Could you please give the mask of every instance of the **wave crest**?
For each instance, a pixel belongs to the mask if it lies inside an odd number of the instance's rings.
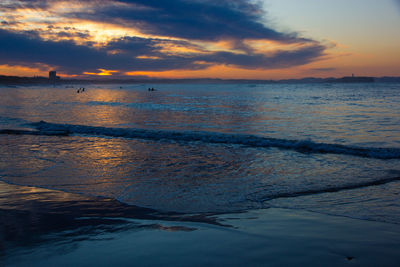
[[[248,146],[252,147],[269,148],[273,147],[282,149],[293,150],[304,153],[320,153],[339,154],[378,159],[400,159],[400,148],[387,148],[361,147],[337,144],[320,143],[307,140],[294,140],[273,138],[251,135],[218,133],[212,132],[182,131],[151,130],[145,129],[120,128],[98,127],[82,125],[62,124],[50,123],[43,121],[28,124],[38,130],[36,131],[1,130],[0,134],[23,134],[46,135],[57,135],[80,134],[102,136],[143,139],[159,141],[162,140],[184,142],[199,142],[221,144],[232,144]]]

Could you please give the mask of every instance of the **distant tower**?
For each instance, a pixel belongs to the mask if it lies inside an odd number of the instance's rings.
[[[57,79],[56,72],[57,71],[49,71],[49,80],[51,81],[55,81]]]

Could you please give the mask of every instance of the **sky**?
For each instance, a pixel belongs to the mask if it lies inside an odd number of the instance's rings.
[[[0,75],[33,76],[47,76],[49,70],[56,70],[61,77],[94,78],[146,77],[159,78],[214,78],[237,79],[279,79],[309,77],[340,77],[354,74],[358,76],[400,76],[400,0],[262,0],[89,0],[85,1],[27,0],[0,0]]]

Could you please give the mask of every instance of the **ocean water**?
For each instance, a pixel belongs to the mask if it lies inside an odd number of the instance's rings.
[[[106,196],[128,204],[160,210],[187,213],[218,212],[226,213],[272,207],[309,210],[327,214],[400,224],[400,84],[366,84],[173,84],[85,85],[86,91],[78,94],[74,88],[59,86],[0,87],[0,180],[14,184],[54,189],[91,196]],[[148,92],[147,87],[155,87],[156,91]]]

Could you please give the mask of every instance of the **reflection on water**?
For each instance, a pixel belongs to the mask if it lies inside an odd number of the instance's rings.
[[[129,127],[178,130],[205,130],[230,133],[245,133],[292,139],[311,139],[318,142],[386,146],[399,146],[398,139],[400,132],[400,112],[396,107],[400,101],[398,93],[398,85],[375,84],[371,85],[359,84],[342,85],[338,84],[326,86],[322,84],[306,85],[262,85],[252,88],[241,85],[159,85],[159,91],[148,92],[145,85],[125,85],[124,89],[111,85],[104,89],[89,86],[85,93],[79,94],[72,88],[41,88],[43,87],[5,89],[0,91],[0,115],[12,118],[19,118],[31,121],[42,121],[112,127]]]
[[[278,209],[259,210],[233,214],[217,214],[218,220],[231,224],[234,227],[224,227],[210,216],[184,216],[177,214],[163,214],[147,209],[127,206],[110,199],[95,199],[66,193],[34,188],[16,186],[0,183],[0,264],[7,266],[80,266],[85,265],[110,266],[149,265],[153,266],[220,265],[237,265],[244,266],[250,264],[263,266],[267,263],[279,266],[312,265],[316,262],[328,262],[335,266],[348,264],[396,266],[399,259],[398,250],[400,246],[400,230],[392,225],[317,214],[308,212]]]
[[[69,136],[0,136],[0,178],[14,183],[52,188],[91,195],[111,197],[126,203],[168,211],[190,212],[243,210],[270,206],[264,199],[272,199],[278,196],[295,196],[302,192],[322,192],[373,184],[377,181],[390,178],[393,170],[398,170],[398,159],[389,160],[362,158],[344,155],[301,153],[274,148],[248,147],[243,145],[190,142],[180,142],[176,140],[146,140],[76,134]],[[88,86],[84,93],[77,94],[75,89],[67,88],[25,87],[0,90],[0,126],[4,128],[27,127],[23,122],[36,122],[41,120],[57,123],[123,128],[139,128],[156,130],[191,131],[207,131],[240,134],[246,133],[256,136],[349,145],[400,148],[400,110],[396,108],[400,102],[399,85],[372,84],[259,85],[251,87],[244,85],[216,85],[164,84],[157,87],[158,91],[148,92],[146,85],[127,85],[121,90],[118,85]],[[400,220],[400,213],[390,212],[391,220]],[[363,199],[365,191],[355,193],[355,198]],[[378,207],[390,210],[383,202]],[[329,205],[322,208],[330,211]]]
[[[245,146],[188,142],[155,141],[134,139],[73,136],[9,136],[5,139],[0,139],[0,151],[3,156],[0,160],[0,174],[4,179],[17,184],[30,185],[58,189],[95,196],[104,196],[114,198],[126,203],[167,211],[190,212],[221,212],[242,210],[270,206],[265,200],[286,196],[297,196],[309,192],[329,192],[375,184],[380,180],[390,178],[395,175],[382,170],[382,165],[388,170],[396,170],[397,160],[391,161],[326,154],[305,154],[272,148],[268,149],[250,148]]]
[[[17,253],[22,248],[28,249],[48,244],[59,246],[62,253],[67,253],[70,249],[74,249],[75,243],[85,240],[100,240],[105,233],[112,233],[130,231],[157,230],[170,232],[183,231],[195,231],[196,228],[186,226],[181,222],[197,222],[220,225],[211,215],[185,215],[174,213],[165,214],[149,209],[126,205],[111,199],[103,198],[91,198],[80,195],[76,195],[60,191],[55,191],[33,187],[17,186],[0,182],[0,259],[8,255]]]

